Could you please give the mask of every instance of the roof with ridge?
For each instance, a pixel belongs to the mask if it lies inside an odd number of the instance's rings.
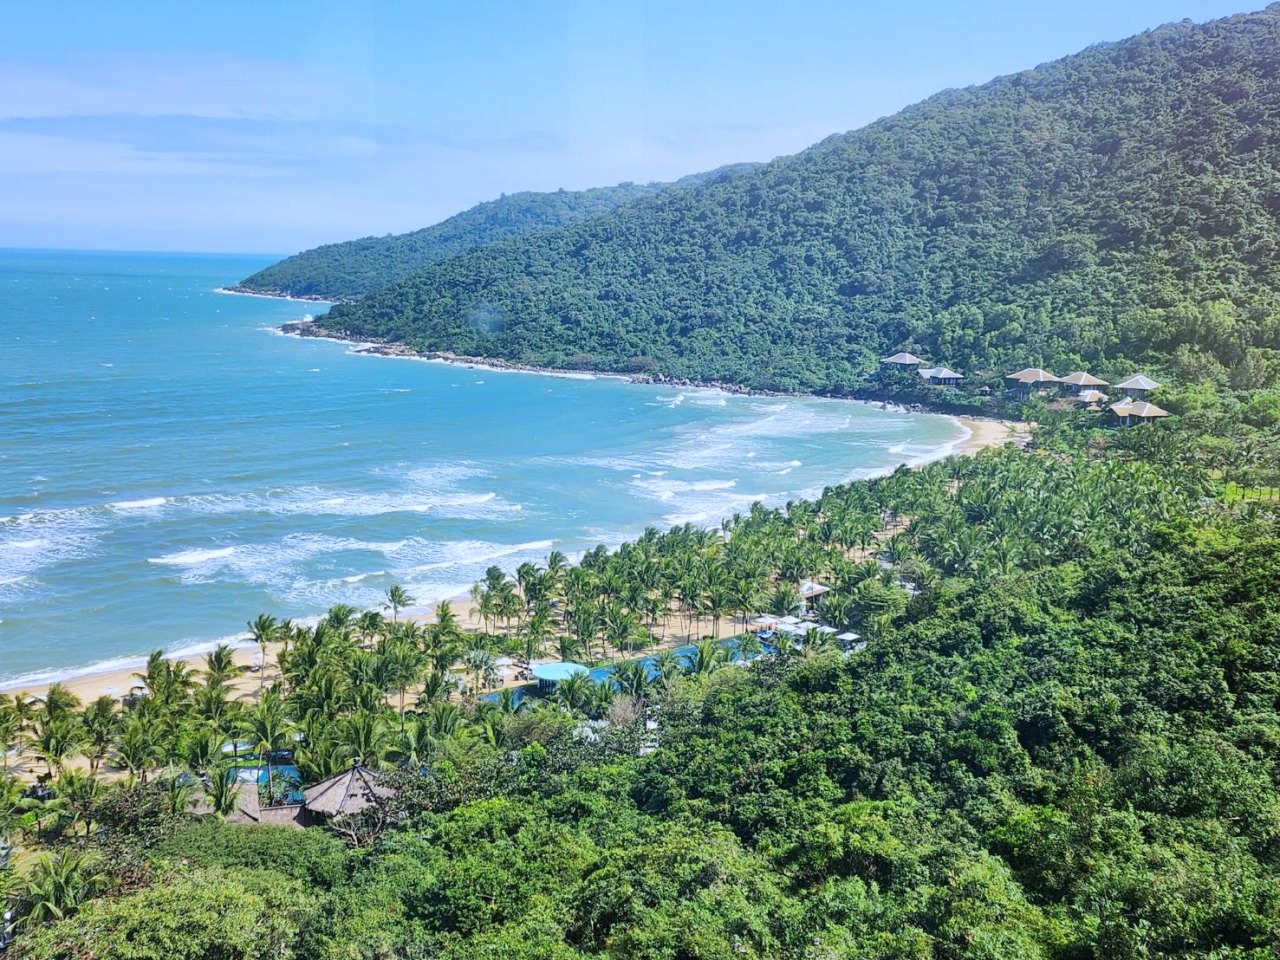
[[[1070,385],[1095,387],[1093,386],[1108,386],[1108,382],[1094,376],[1084,371],[1077,371],[1060,378],[1060,382]]]
[[[1058,378],[1050,372],[1042,368],[1025,368],[1013,374],[1007,375],[1005,379],[1012,380],[1024,384],[1031,384],[1049,382],[1058,382]]]
[[[902,351],[881,359],[881,363],[911,366],[919,365],[924,362],[922,359],[908,352]]]
[[[352,767],[328,778],[304,790],[304,802],[309,811],[329,817],[357,813],[376,803],[393,796],[395,791],[376,782],[375,775],[362,764],[357,761]]]
[[[1161,386],[1159,383],[1144,375],[1145,374],[1137,373],[1120,383],[1116,384],[1117,389],[1148,390],[1154,390]]]

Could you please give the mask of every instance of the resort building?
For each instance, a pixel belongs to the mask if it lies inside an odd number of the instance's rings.
[[[1059,382],[1059,378],[1047,370],[1040,368],[1025,368],[1012,374],[1007,375],[1005,379],[1009,382],[1011,390],[1022,399],[1028,399],[1032,393],[1046,385]]]
[[[802,612],[808,613],[816,610],[818,600],[832,589],[814,580],[805,579],[798,583],[798,592],[802,602]]]
[[[532,675],[537,682],[539,696],[549,696],[554,693],[559,683],[575,675],[589,675],[588,667],[572,662],[554,662],[532,666]]]
[[[1108,400],[1108,396],[1097,389],[1088,388],[1080,391],[1072,397],[1072,401],[1087,406],[1095,406]]]
[[[316,817],[326,819],[341,815],[354,814],[393,796],[395,791],[378,783],[374,773],[357,760],[349,769],[307,788],[303,793],[304,805],[308,813]]]
[[[1160,384],[1143,374],[1137,373],[1115,386],[1117,389],[1124,392],[1126,397],[1136,399],[1144,397],[1146,394],[1159,388]]]
[[[1097,392],[1095,388],[1110,386],[1107,382],[1084,371],[1076,371],[1059,378],[1058,382],[1064,385],[1068,392],[1078,395],[1088,390]]]
[[[936,367],[932,368],[923,368],[918,371],[919,375],[928,385],[954,387],[958,386],[963,377],[958,373],[945,367]]]
[[[906,369],[919,367],[924,361],[920,358],[908,352],[903,351],[881,359],[881,365],[891,368]]]
[[[1168,412],[1157,406],[1148,402],[1140,400],[1132,400],[1127,398],[1109,407],[1110,412],[1120,420],[1123,426],[1127,427],[1139,423],[1144,423],[1169,416]]]

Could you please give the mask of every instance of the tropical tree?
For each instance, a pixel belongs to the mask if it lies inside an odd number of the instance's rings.
[[[64,772],[56,781],[54,789],[57,796],[63,799],[76,819],[84,823],[84,831],[86,838],[93,832],[92,812],[104,789],[101,781],[91,774],[73,770]]]
[[[27,928],[66,918],[74,914],[85,902],[107,889],[112,884],[112,878],[104,869],[102,855],[94,851],[79,851],[65,848],[41,856],[33,862],[21,891],[23,914],[19,922],[20,927]]]
[[[415,601],[402,586],[397,584],[390,587],[386,594],[386,604],[393,612],[393,622],[397,622],[399,610],[412,605]]]
[[[83,748],[84,755],[89,759],[91,773],[96,774],[101,761],[107,756],[120,727],[120,720],[116,711],[115,700],[107,695],[103,695],[87,706],[81,715],[80,724],[84,735]]]
[[[220,763],[209,768],[204,779],[205,797],[215,815],[222,817],[230,815],[236,808],[242,784],[238,778],[236,768],[228,764]]]
[[[248,628],[252,641],[258,645],[260,652],[260,689],[265,683],[266,665],[268,648],[278,637],[279,626],[275,618],[266,614],[260,614],[256,619],[248,623]]]
[[[254,746],[254,750],[265,767],[267,777],[266,792],[268,805],[276,801],[273,776],[273,755],[287,746],[291,725],[287,717],[284,703],[273,688],[266,692],[255,706],[247,712],[241,722],[241,732]]]

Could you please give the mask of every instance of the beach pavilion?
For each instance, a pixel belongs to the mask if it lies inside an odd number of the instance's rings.
[[[559,683],[575,675],[581,675],[585,676],[589,674],[589,669],[579,663],[567,662],[556,662],[534,665],[532,669],[533,676],[537,682],[539,694],[545,696],[553,694]]]
[[[1005,379],[1010,382],[1010,388],[1023,399],[1028,399],[1033,391],[1047,384],[1059,382],[1058,378],[1049,371],[1042,368],[1025,368],[1014,373],[1007,375]]]
[[[1162,386],[1157,382],[1143,374],[1138,373],[1115,385],[1117,389],[1123,391],[1127,398],[1140,399],[1150,392]]]
[[[1106,401],[1109,396],[1096,389],[1086,389],[1081,391],[1071,398],[1072,401],[1086,406],[1095,406]]]
[[[1109,407],[1110,412],[1120,420],[1125,427],[1140,423],[1145,423],[1169,416],[1169,412],[1151,403],[1140,400],[1132,400],[1127,398]]]

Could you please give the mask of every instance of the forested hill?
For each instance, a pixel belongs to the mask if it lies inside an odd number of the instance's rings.
[[[1251,351],[1280,347],[1280,331],[1265,319],[1280,287],[1280,77],[1280,5],[1202,25],[1178,23],[970,89],[947,91],[876,123],[733,177],[651,198],[568,228],[481,247],[442,262],[366,299],[335,308],[322,323],[331,329],[434,349],[558,366],[646,371],[790,389],[844,389],[859,382],[880,351],[907,347],[972,375],[1035,363],[1070,369],[1120,355],[1161,365],[1237,365]]]
[[[685,177],[673,183],[623,184],[577,191],[521,192],[479,204],[434,225],[408,233],[365,238],[325,245],[291,256],[243,280],[237,289],[339,300],[357,297],[386,287],[441,260],[491,242],[567,226],[614,211],[622,205],[660,194],[668,189],[690,187],[750,169],[749,163]]]

